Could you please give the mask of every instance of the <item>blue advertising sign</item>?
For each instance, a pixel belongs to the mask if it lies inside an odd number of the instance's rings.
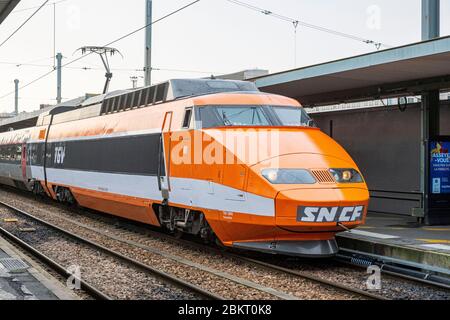
[[[450,194],[450,152],[449,154],[450,146],[450,142],[446,142],[432,141],[430,144],[431,153],[430,164],[430,168],[431,190],[432,194]]]

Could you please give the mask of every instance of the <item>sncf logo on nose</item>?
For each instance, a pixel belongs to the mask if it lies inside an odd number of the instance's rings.
[[[358,206],[354,207],[299,207],[297,214],[297,221],[302,222],[351,222],[358,221],[362,220],[364,211],[364,206]]]

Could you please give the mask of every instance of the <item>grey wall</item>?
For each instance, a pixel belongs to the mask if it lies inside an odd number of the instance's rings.
[[[371,211],[389,212],[410,215],[412,207],[420,207],[421,195],[409,194],[420,191],[419,171],[420,167],[420,134],[421,130],[420,113],[420,104],[408,105],[407,111],[402,112],[395,106],[310,114],[324,132],[332,136],[336,140],[347,150],[357,163],[364,175],[371,190],[379,190],[385,192],[372,192]],[[444,101],[441,107],[441,135],[450,135],[450,102]],[[387,198],[398,198],[403,200],[385,199]]]

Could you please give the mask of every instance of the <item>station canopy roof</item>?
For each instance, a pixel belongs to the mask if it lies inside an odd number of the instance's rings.
[[[0,0],[0,25],[12,11],[17,5],[20,1],[21,0]]]
[[[252,79],[261,91],[283,95],[297,99],[306,107],[344,103],[420,94],[424,91],[437,89],[442,90],[450,88],[450,37],[443,37],[431,40],[348,58],[278,73]]]

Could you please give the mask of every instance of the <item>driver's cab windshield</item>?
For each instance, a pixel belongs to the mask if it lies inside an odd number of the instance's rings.
[[[255,127],[262,126],[283,126],[306,127],[315,127],[314,123],[303,108],[299,107],[269,106],[247,106],[208,106],[196,108],[196,119],[201,122],[203,128],[243,126]]]

